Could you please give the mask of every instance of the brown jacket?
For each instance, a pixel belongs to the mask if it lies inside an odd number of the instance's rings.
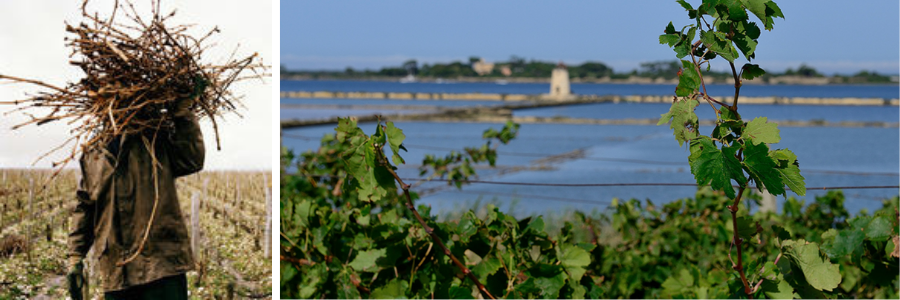
[[[84,257],[92,247],[98,259],[97,267],[103,282],[102,288],[106,291],[116,291],[143,284],[165,277],[185,273],[192,269],[194,265],[187,228],[178,201],[175,178],[202,170],[204,160],[204,146],[201,132],[195,116],[174,119],[174,130],[158,132],[155,144],[155,153],[158,163],[156,183],[154,179],[151,154],[147,149],[152,137],[126,136],[118,150],[113,146],[86,150],[80,161],[82,176],[76,195],[78,203],[70,220],[70,232],[68,240],[68,256]],[[116,265],[137,251],[150,217],[158,191],[158,206],[151,229],[143,250],[137,258],[121,267]],[[113,153],[119,152],[118,158]]]

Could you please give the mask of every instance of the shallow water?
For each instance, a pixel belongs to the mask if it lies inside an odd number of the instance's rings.
[[[893,106],[833,106],[811,105],[779,105],[748,104],[739,106],[742,119],[750,120],[756,117],[764,116],[771,120],[826,120],[830,122],[851,121],[867,121],[900,122],[900,108]],[[575,105],[517,110],[513,114],[520,116],[530,116],[547,117],[562,116],[574,118],[612,119],[645,118],[659,118],[661,114],[667,112],[672,104],[666,103],[600,103],[594,104]],[[714,120],[715,116],[710,106],[705,103],[700,103],[696,109],[696,113],[700,119]]]
[[[678,145],[667,126],[553,124],[522,124],[518,137],[509,144],[499,146],[496,169],[478,169],[479,179],[510,182],[569,183],[695,183],[687,162],[688,150]],[[788,148],[797,154],[808,187],[897,185],[900,180],[900,128],[800,127],[781,126],[782,142],[769,148]],[[468,208],[478,199],[497,202],[504,211],[512,206],[517,216],[575,209],[586,211],[605,208],[612,199],[650,199],[657,204],[695,195],[696,187],[629,186],[599,187],[559,187],[470,184],[459,191],[441,182],[431,182],[415,187],[420,191],[438,187],[438,192],[424,195],[418,203],[430,205],[438,212]],[[402,154],[408,163],[397,170],[404,178],[417,178],[419,164],[426,153],[444,155],[450,151],[482,145],[481,133],[489,127],[500,129],[504,124],[476,123],[397,122],[408,138],[403,142],[410,151]],[[369,81],[281,81],[284,91],[343,91],[483,93],[539,94],[548,91],[549,84],[435,83],[402,83]],[[900,122],[900,108],[889,106],[839,106],[749,105],[740,108],[743,119],[765,116],[772,120],[876,121]],[[429,101],[374,99],[282,99],[283,104],[410,105],[417,110],[346,109],[282,109],[282,119],[301,118],[320,118],[329,116],[422,112],[421,108],[501,105],[500,101],[466,101],[444,100]],[[635,118],[658,118],[670,108],[668,103],[605,103],[518,110],[512,112],[518,116],[528,116],[612,119]],[[898,86],[795,86],[748,86],[740,91],[743,96],[898,98]],[[584,94],[669,95],[675,87],[669,85],[610,84],[573,84],[573,91]],[[298,152],[316,149],[323,134],[334,132],[334,124],[283,130],[283,144]],[[852,214],[864,209],[871,211],[881,207],[881,199],[898,195],[898,188],[845,190],[847,208]],[[500,171],[515,167],[534,166],[536,159],[569,152],[577,149],[585,150],[585,157],[547,165],[549,170],[525,170],[501,175]],[[710,95],[733,93],[731,85],[709,85]],[[714,119],[711,108],[703,102],[696,111],[700,119]],[[809,189],[804,199],[809,203],[826,191]],[[368,135],[374,132],[374,123],[358,124]],[[711,126],[703,126],[700,131],[711,131]],[[785,198],[779,197],[779,208]]]
[[[358,91],[373,92],[467,93],[544,94],[549,93],[549,83],[511,83],[504,85],[493,83],[426,83],[422,82],[412,83],[405,83],[382,81],[299,80],[281,80],[281,91],[333,91],[354,92]],[[761,97],[768,96],[791,97],[849,97],[872,98],[900,98],[900,88],[896,85],[744,85],[741,90],[741,96]],[[614,84],[572,83],[571,87],[572,93],[586,95],[674,95],[675,85],[667,84]],[[734,94],[733,84],[711,84],[706,86],[709,96],[730,96]]]
[[[668,128],[663,126],[616,125],[525,124],[520,127],[520,135],[508,145],[499,147],[497,166],[527,166],[542,154],[553,155],[584,148],[587,152],[586,157],[553,165],[552,171],[524,171],[497,177],[488,170],[479,170],[481,179],[514,182],[576,183],[624,183],[639,182],[694,183],[688,164],[686,148],[680,148]],[[788,148],[798,155],[807,187],[871,185],[898,185],[900,131],[896,128],[883,128],[785,127],[780,129],[783,142],[771,148]],[[450,189],[423,197],[418,203],[431,205],[438,211],[464,207],[480,197],[470,192],[486,192],[480,198],[487,199],[496,198],[507,208],[512,199],[519,199],[515,212],[521,214],[541,213],[550,210],[578,209],[583,210],[601,209],[613,198],[651,199],[657,204],[695,195],[695,187],[544,187],[471,184],[460,192]],[[411,164],[419,163],[426,153],[443,155],[454,149],[482,145],[481,132],[489,127],[501,128],[503,124],[462,123],[398,122],[397,126],[405,131],[408,151],[402,155]],[[862,209],[875,210],[882,205],[877,199],[898,195],[897,189],[846,190],[848,210],[855,213]],[[286,134],[314,137],[333,131],[333,125],[284,130]],[[284,145],[296,150],[317,148],[318,141],[285,138]],[[411,178],[418,174],[416,166],[400,168],[400,176]],[[880,174],[858,175],[823,173],[823,171],[848,171]],[[825,194],[822,190],[810,190],[805,198],[810,203],[815,195]],[[370,135],[374,130],[374,124],[359,124]],[[779,196],[779,207],[785,198]],[[597,203],[573,202],[590,201]]]

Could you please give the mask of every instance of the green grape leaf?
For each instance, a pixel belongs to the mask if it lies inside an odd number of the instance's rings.
[[[294,279],[298,275],[298,271],[296,267],[290,263],[286,261],[282,260],[280,265],[281,269],[281,276],[280,281],[282,286],[286,285],[290,281]]]
[[[692,6],[690,4],[683,0],[677,0],[676,2],[680,4],[684,9],[688,11],[693,10],[694,10]]]
[[[766,14],[767,16],[784,18],[784,16],[781,10],[777,5],[775,2],[771,1],[767,2],[766,3]]]
[[[782,274],[778,274],[776,280],[764,280],[761,284],[760,289],[768,298],[773,299],[793,299],[794,289],[788,281],[784,279]]]
[[[521,231],[523,235],[530,234],[541,237],[546,237],[545,224],[542,216],[538,216],[534,218],[529,217],[525,219],[520,220],[519,223],[520,228],[524,227],[524,230]],[[522,223],[526,221],[528,223]]]
[[[878,215],[880,216],[875,216],[865,229],[866,236],[869,240],[881,242],[882,241],[887,241],[890,237],[894,227],[891,221],[886,217],[882,215]]]
[[[857,217],[849,221],[851,228],[858,230],[864,230],[869,224],[872,220],[872,216],[857,216]]]
[[[681,41],[681,37],[679,35],[675,34],[664,34],[659,36],[659,43],[662,44],[667,44],[671,47],[675,46],[679,42]]]
[[[348,118],[338,118],[338,127],[336,127],[336,138],[342,141],[349,137],[355,137],[363,134],[362,130],[358,128],[355,120]]]
[[[776,243],[777,246],[780,247],[784,241],[789,240],[792,238],[790,233],[786,231],[783,227],[776,225],[772,225],[771,228],[777,238]]]
[[[785,18],[780,8],[774,1],[766,2],[766,14],[767,18],[765,26],[766,30],[771,30],[773,27],[775,17],[779,17],[783,19]]]
[[[743,34],[736,33],[733,39],[734,43],[737,47],[737,49],[741,51],[747,59],[749,61],[755,58],[755,51],[758,44],[756,41]],[[753,78],[748,78],[744,77],[747,79],[751,79]]]
[[[576,282],[580,281],[586,270],[584,268],[590,264],[591,262],[590,254],[585,250],[577,246],[566,244],[562,244],[559,248],[559,260],[561,264],[569,273],[572,280]]]
[[[484,282],[488,276],[493,274],[497,272],[502,266],[502,265],[499,259],[495,257],[489,257],[484,259],[483,259],[475,266],[471,269],[474,274],[478,277],[480,281]]]
[[[728,136],[731,132],[728,127],[729,126],[724,126],[720,125],[716,125],[716,128],[715,126],[711,135],[712,138],[721,140]]]
[[[766,73],[763,69],[759,68],[759,66],[755,64],[748,64],[750,63],[743,65],[741,76],[742,78],[750,80],[763,75]]]
[[[405,162],[401,156],[400,158],[399,151],[400,149],[407,150],[402,145],[402,143],[406,137],[402,130],[394,126],[394,122],[387,122],[385,132],[388,137],[388,141],[393,154],[392,160],[395,165],[404,164]]]
[[[674,296],[680,294],[694,286],[694,279],[689,270],[685,269],[681,269],[675,276],[671,276],[666,279],[662,284],[665,294],[668,294],[668,296]]]
[[[457,286],[452,286],[449,290],[449,298],[447,299],[475,299],[473,298],[471,289],[465,287]]]
[[[476,233],[478,229],[473,220],[477,219],[472,211],[468,211],[459,221],[457,227],[457,231],[460,241],[465,243],[469,243],[469,238]]]
[[[865,237],[865,233],[859,230],[850,229],[846,230],[836,231],[833,229],[830,230],[822,234],[823,240],[822,250],[831,258],[836,259],[852,253],[855,249],[861,245]],[[831,234],[835,235],[831,239],[826,239],[826,235]]]
[[[675,30],[674,26],[672,22],[669,22],[669,23],[666,27],[664,31],[665,34],[676,34],[677,32]]]
[[[692,42],[694,39],[696,35],[697,27],[691,26],[686,36],[685,40],[687,43],[688,44],[692,44]]]
[[[705,0],[697,7],[698,13],[702,15],[704,14],[708,14],[711,16],[715,18],[716,17],[715,13],[715,9],[716,1],[714,0]]]
[[[769,0],[741,0],[741,2],[747,9],[749,11],[755,15],[759,20],[765,21],[767,16],[766,11],[766,3],[771,1]]]
[[[674,51],[676,52],[676,57],[680,59],[685,57],[689,55],[690,53],[691,47],[691,43],[687,42],[682,41],[682,42],[678,44],[674,47]]]
[[[761,277],[766,280],[771,281],[775,280],[777,279],[777,275],[779,275],[777,266],[772,262],[769,261],[764,264],[759,272]]]
[[[748,240],[757,233],[757,229],[756,222],[751,219],[750,217],[746,216],[742,216],[737,219],[737,225],[738,227],[734,229],[738,232],[738,236],[744,240]]]
[[[370,167],[367,163],[367,159],[366,155],[367,153],[365,145],[361,145],[354,147],[352,146],[348,148],[343,152],[341,157],[346,166],[347,173],[355,178],[359,184],[359,189],[370,190],[375,186],[375,182],[371,177]],[[369,197],[360,193],[359,197],[362,200]]]
[[[734,21],[738,21],[747,20],[748,16],[746,12],[739,1],[735,0],[720,0],[719,3],[727,7],[728,19]]]
[[[685,141],[690,141],[698,136],[696,131],[699,126],[699,122],[694,110],[699,104],[698,100],[690,99],[673,102],[669,112],[662,114],[660,119],[656,125],[662,125],[671,120],[670,128],[673,129],[676,140],[679,142],[679,146],[682,146]]]
[[[771,227],[773,232],[775,233],[776,237],[783,241],[784,241],[792,239],[791,234],[782,227],[777,225],[772,225]]]
[[[744,145],[744,160],[742,163],[745,170],[750,174],[751,178],[759,185],[773,195],[781,195],[786,194],[780,173],[775,169],[777,165],[772,158],[768,156],[768,147],[764,144],[755,145],[749,142]]]
[[[307,200],[304,200],[299,203],[294,205],[295,210],[293,218],[294,224],[298,226],[301,230],[306,228],[310,225],[308,221],[311,209],[310,209],[312,202]]]
[[[802,239],[794,241],[785,241],[782,249],[785,256],[790,258],[791,262],[801,270],[807,282],[815,289],[820,290],[831,291],[838,286],[841,280],[841,276],[838,265],[832,264],[828,258],[820,252],[818,244],[810,242],[810,243]]]
[[[786,148],[782,149],[773,150],[769,152],[769,156],[778,163],[779,167],[784,167],[788,165],[800,165],[797,161],[797,156],[793,152]]]
[[[730,62],[733,62],[738,56],[737,50],[733,47],[732,43],[727,39],[725,34],[721,32],[711,31],[705,31],[701,33],[701,39],[704,44],[706,44],[709,49]]]
[[[784,184],[785,184],[795,193],[801,196],[804,196],[806,191],[805,184],[805,178],[800,173],[799,164],[796,155],[791,151],[787,149],[777,149],[769,152],[769,156],[775,161],[777,166],[776,168]]]
[[[337,275],[336,286],[337,298],[344,299],[360,299],[360,292],[353,283],[352,275],[345,272],[343,272]]]
[[[341,153],[341,159],[345,164],[347,173],[356,180],[348,183],[348,187],[355,189],[358,193],[358,199],[362,201],[377,201],[387,195],[386,188],[394,186],[393,176],[380,164],[376,163],[376,151],[383,151],[380,143],[378,149],[374,146],[380,142],[384,143],[385,139],[384,132],[377,128],[375,133],[370,139],[357,127],[351,127],[356,122],[348,119],[339,119],[338,135],[350,139],[350,146]]]
[[[355,270],[361,272],[376,272],[386,267],[392,267],[400,254],[396,251],[390,251],[386,248],[382,248],[380,249],[373,249],[359,252],[354,259],[350,262],[349,266]]]
[[[744,21],[740,23],[739,24],[740,30],[748,37],[753,40],[757,40],[760,36],[761,32],[759,28],[755,22],[750,22]]]
[[[780,142],[780,132],[775,123],[767,123],[767,117],[758,117],[747,123],[742,136],[750,139],[748,140],[755,145],[762,143],[772,144]]]
[[[737,149],[737,144],[730,147],[723,147],[721,152],[716,146],[712,140],[702,137],[702,138],[692,141],[690,147],[691,154],[689,158],[692,173],[696,178],[698,185],[705,185],[709,184],[712,189],[722,191],[730,198],[735,198],[735,192],[730,181],[733,179],[742,185],[747,182],[743,174],[740,161],[735,157]]]
[[[515,285],[514,289],[517,294],[518,298],[526,298],[525,296],[532,293],[537,293],[541,291],[535,286],[535,277],[530,277],[526,280],[516,285]],[[526,297],[529,298],[534,298],[532,297]]]
[[[693,63],[686,60],[682,60],[682,71],[679,77],[679,83],[676,89],[676,96],[681,97],[685,97],[689,96],[699,89],[700,85],[700,77]]]
[[[563,272],[562,268],[558,266],[548,265],[541,264],[531,275],[535,277],[534,286],[540,290],[543,298],[548,299],[554,299],[558,298],[560,289],[565,285],[566,280],[568,277],[566,272]]]
[[[719,109],[721,112],[720,116],[723,121],[737,121],[738,119],[736,114],[732,111],[731,110],[724,107],[720,106]]]
[[[381,124],[380,123],[376,125],[376,129],[375,133],[370,136],[370,139],[374,148],[374,145],[378,145],[378,150],[382,149],[385,144],[387,138],[383,129],[382,128]]]
[[[800,169],[795,165],[791,164],[786,167],[782,168],[776,168],[777,173],[778,172],[782,182],[788,186],[793,192],[800,196],[805,196],[806,192],[805,183],[805,179],[800,173]]]
[[[838,235],[838,231],[832,228],[822,233],[821,236],[823,244],[822,248],[824,253],[825,251],[824,249],[827,243],[825,242],[833,241],[836,236]]]
[[[407,298],[404,291],[408,290],[408,285],[407,281],[399,279],[393,279],[388,283],[380,287],[373,290],[369,296],[369,298],[374,299],[396,299]]]

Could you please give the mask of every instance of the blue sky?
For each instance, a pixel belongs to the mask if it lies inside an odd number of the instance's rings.
[[[574,65],[589,60],[605,62],[619,72],[635,69],[642,62],[675,59],[674,52],[664,45],[659,45],[657,37],[670,20],[678,27],[689,24],[686,12],[674,1],[424,1],[402,0],[376,1],[349,0],[345,1],[281,1],[281,63],[292,69],[342,69],[348,66],[359,69],[398,65],[411,58],[424,62],[447,62],[480,55],[490,61],[507,60],[511,55],[547,61],[563,61]],[[848,74],[864,69],[886,74],[900,74],[900,0],[843,1],[829,0],[777,0],[787,18],[776,19],[774,31],[763,31],[754,62],[772,71],[779,71],[805,63],[827,74],[839,73]],[[720,61],[712,67],[722,70],[728,66]],[[687,0],[696,7],[701,1]]]

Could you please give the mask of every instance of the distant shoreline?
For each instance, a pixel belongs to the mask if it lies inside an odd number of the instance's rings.
[[[549,84],[549,78],[511,77],[507,78],[489,77],[469,77],[447,78],[417,77],[415,82],[426,83],[496,83],[503,80],[507,83],[544,83]],[[589,84],[629,84],[678,85],[677,79],[666,80],[661,78],[632,77],[627,79],[587,79],[571,78],[570,83]],[[298,75],[283,75],[281,80],[302,81],[351,81],[374,82],[399,82],[404,77],[371,77],[349,78],[325,77],[317,77]],[[895,86],[900,87],[900,82],[890,83],[823,83],[781,82],[777,84],[772,84],[761,82],[744,80],[743,85],[807,85],[820,86],[824,85],[843,86]],[[724,84],[731,85],[732,81],[725,81],[721,82],[708,82],[708,84]]]

